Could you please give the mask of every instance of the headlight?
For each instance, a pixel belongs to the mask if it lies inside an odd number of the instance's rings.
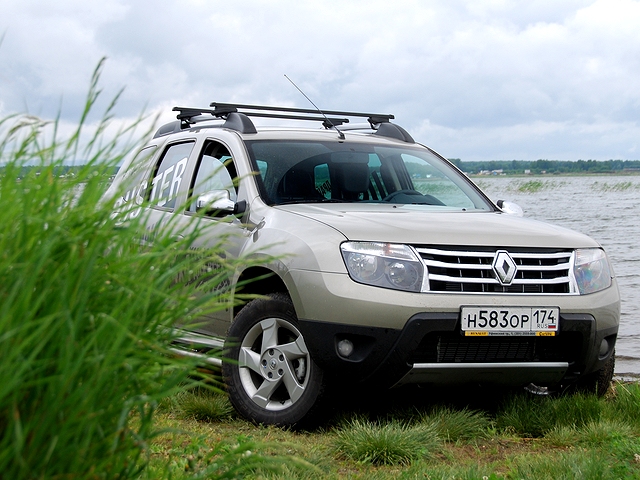
[[[575,258],[573,270],[577,285],[580,294],[584,294],[593,293],[604,289],[610,286],[612,281],[611,270],[605,252],[600,249],[578,249],[575,253]]]
[[[424,273],[424,267],[421,260],[412,248],[406,245],[368,242],[346,242],[341,245],[342,254],[349,274],[354,281],[365,284],[394,289],[416,292],[421,291]]]

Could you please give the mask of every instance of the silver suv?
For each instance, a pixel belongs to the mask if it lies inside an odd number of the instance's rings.
[[[328,382],[368,383],[384,389],[415,383],[436,385],[477,384],[526,387],[539,392],[578,384],[603,394],[612,379],[620,310],[619,290],[604,250],[587,235],[521,217],[513,204],[492,201],[444,157],[417,142],[388,115],[212,103],[209,109],[175,108],[178,120],[162,127],[137,156],[122,166],[108,194],[120,195],[115,206],[135,214],[146,204],[149,231],[171,219],[185,225],[197,219],[207,223],[198,245],[213,246],[224,237],[226,256],[252,258],[251,266],[237,271],[229,287],[244,284],[243,292],[262,295],[243,306],[230,307],[185,333],[180,340],[194,352],[224,351],[223,374],[231,402],[242,415],[258,423],[288,426],[311,417]],[[287,127],[256,127],[250,117],[267,117]],[[356,125],[348,122],[353,118],[367,119]]]

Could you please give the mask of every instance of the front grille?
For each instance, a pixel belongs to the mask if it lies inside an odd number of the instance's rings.
[[[508,251],[496,249],[477,249],[416,247],[428,272],[429,290],[433,292],[532,294],[572,294],[570,275],[573,252],[569,250],[533,250],[512,249]],[[515,268],[513,279],[501,280],[498,271],[508,271]],[[502,252],[501,258],[507,257],[512,260],[503,266],[495,258]]]
[[[573,362],[578,358],[582,341],[581,334],[576,332],[564,332],[554,337],[466,337],[457,332],[432,332],[424,337],[413,354],[412,359],[413,363],[475,363],[510,362]]]

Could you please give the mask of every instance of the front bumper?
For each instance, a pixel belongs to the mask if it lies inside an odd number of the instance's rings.
[[[339,275],[327,276],[307,273],[306,287],[315,282],[317,287],[304,289],[317,294],[312,297],[293,295],[295,306],[302,305],[299,312],[300,327],[315,362],[326,371],[329,378],[351,382],[363,381],[389,387],[408,383],[439,384],[494,384],[506,386],[523,386],[532,383],[543,386],[574,381],[584,375],[599,370],[613,353],[618,330],[620,303],[616,284],[604,291],[585,296],[571,295],[556,296],[508,295],[412,294],[359,285]],[[465,337],[460,332],[460,305],[558,305],[561,311],[559,334],[553,337]],[[338,354],[338,342],[348,339],[355,347],[348,359]]]
[[[315,362],[334,380],[372,382],[388,387],[410,383],[435,384],[464,384],[522,386],[532,383],[543,386],[573,381],[584,375],[600,369],[613,353],[617,334],[617,327],[597,331],[595,318],[588,314],[562,314],[560,320],[561,333],[554,337],[464,337],[459,330],[459,315],[450,313],[421,313],[413,316],[402,330],[353,326],[301,320],[300,327]],[[340,357],[337,344],[344,339],[349,340],[355,347],[349,358]],[[606,339],[607,350],[602,352],[600,347]]]

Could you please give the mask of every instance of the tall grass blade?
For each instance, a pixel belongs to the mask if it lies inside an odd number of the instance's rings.
[[[0,470],[2,478],[134,478],[142,472],[148,460],[147,444],[155,436],[154,413],[161,399],[198,383],[194,360],[174,357],[170,349],[174,336],[172,326],[222,307],[228,299],[229,292],[217,290],[215,283],[229,276],[237,264],[228,259],[221,267],[226,273],[195,283],[184,272],[204,272],[207,261],[220,255],[214,248],[189,255],[199,229],[194,228],[176,240],[174,224],[159,232],[153,245],[143,247],[138,240],[144,213],[122,226],[110,203],[101,200],[114,167],[135,146],[135,142],[103,138],[114,108],[112,102],[91,138],[84,140],[88,116],[100,92],[97,84],[103,61],[95,71],[80,122],[69,139],[57,139],[59,118],[50,124],[31,116],[14,115],[0,120],[0,279]],[[89,163],[70,168],[82,151]],[[142,117],[132,125],[121,130],[133,135]]]

